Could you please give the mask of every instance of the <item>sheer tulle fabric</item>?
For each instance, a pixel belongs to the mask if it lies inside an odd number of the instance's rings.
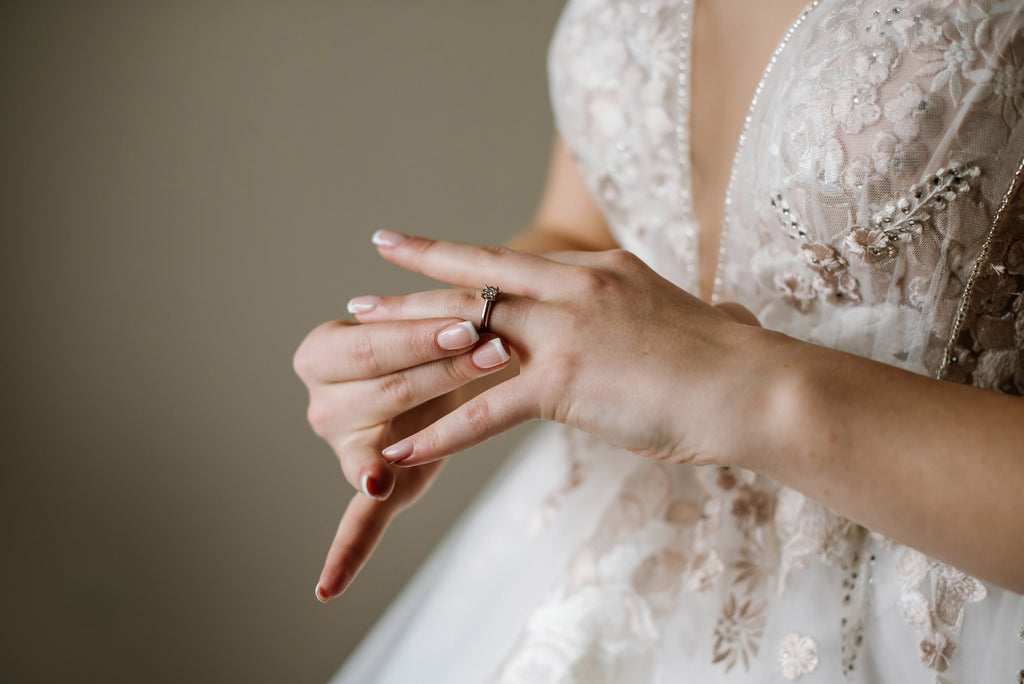
[[[671,467],[643,460],[563,427],[546,427],[527,443],[357,651],[335,681],[554,682],[1015,682],[1024,663],[1024,597],[996,588],[855,525],[795,492],[754,474],[722,468]],[[733,167],[715,297],[744,303],[765,325],[796,337],[941,378],[1018,394],[1024,391],[1024,208],[1019,174],[1024,145],[1024,10],[1020,1],[836,2],[811,3],[782,40],[758,89]],[[621,244],[685,289],[696,289],[696,225],[690,200],[688,102],[691,0],[571,0],[557,28],[550,55],[552,98],[559,129]]]

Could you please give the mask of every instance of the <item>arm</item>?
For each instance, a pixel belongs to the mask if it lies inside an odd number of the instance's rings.
[[[547,179],[539,206],[530,227],[507,241],[507,245],[517,250],[539,254],[560,251],[602,251],[618,247],[601,213],[594,203],[562,138],[556,137],[552,148]]]
[[[800,342],[775,333],[757,330],[747,351],[756,358],[755,377],[766,377],[762,396],[749,406],[749,417],[755,424],[733,463],[760,472],[817,500],[853,520],[972,573],[1018,592],[1024,592],[1024,534],[1021,529],[1021,493],[1024,489],[1024,399],[920,376],[863,358]]]
[[[428,428],[384,450],[386,459],[404,465],[422,464],[463,449],[523,420],[541,418],[568,423],[643,455],[675,463],[734,465],[764,473],[862,524],[1014,591],[1024,591],[1024,542],[1016,504],[1024,487],[1024,400],[925,377],[748,325],[665,282],[632,256],[620,251],[577,256],[570,265],[524,254],[400,236],[380,254],[397,265],[470,289],[485,271],[510,294],[494,308],[494,326],[525,359],[517,377],[477,397]],[[414,318],[432,310],[476,309],[473,291],[451,290],[386,299],[371,319]]]

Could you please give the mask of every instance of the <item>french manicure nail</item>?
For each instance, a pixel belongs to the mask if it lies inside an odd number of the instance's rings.
[[[413,443],[407,439],[401,441],[382,450],[382,454],[390,463],[396,463],[410,456],[413,451]]]
[[[362,476],[360,483],[362,492],[365,495],[370,498],[376,498],[371,493],[369,487],[370,474],[365,472]]]
[[[442,349],[453,350],[465,348],[478,341],[479,336],[473,324],[467,320],[448,327],[441,331],[437,336],[437,343]]]
[[[473,363],[480,368],[485,369],[491,368],[506,362],[510,359],[510,354],[506,351],[499,338],[495,338],[482,345],[472,353],[472,359]]]
[[[321,603],[326,604],[329,599],[326,595],[322,593],[321,585],[317,583],[315,591],[315,595],[317,599]]]
[[[366,313],[371,311],[377,307],[382,300],[380,297],[369,295],[371,296],[361,296],[353,298],[348,302],[347,309],[349,313],[354,314]]]
[[[377,230],[372,237],[372,241],[375,245],[393,247],[400,245],[407,239],[407,236],[401,234],[390,230]]]

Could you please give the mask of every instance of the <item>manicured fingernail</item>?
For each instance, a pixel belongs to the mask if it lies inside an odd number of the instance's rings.
[[[366,313],[371,311],[377,307],[382,301],[380,297],[372,296],[361,296],[353,298],[348,302],[347,309],[349,313],[353,314]]]
[[[437,336],[437,342],[440,347],[447,350],[453,350],[465,348],[473,344],[478,341],[479,336],[473,324],[467,320],[448,327],[441,331]]]
[[[506,362],[510,359],[510,355],[505,349],[500,339],[494,338],[481,346],[473,352],[472,357],[473,363],[480,368],[485,369],[491,368]]]
[[[319,583],[317,583],[315,591],[315,595],[318,601],[324,604],[328,603],[329,597],[324,594],[322,589]]]
[[[403,243],[408,237],[397,232],[386,230],[377,230],[372,237],[372,242],[377,245],[381,246],[394,247]]]
[[[381,478],[372,478],[369,473],[365,473],[361,479],[361,490],[363,494],[370,498],[377,500],[384,500],[390,495],[390,491],[393,486],[393,482],[389,477],[385,477],[382,483]]]
[[[382,455],[391,463],[397,463],[410,456],[413,451],[413,443],[407,439],[399,442],[386,448],[382,451]]]

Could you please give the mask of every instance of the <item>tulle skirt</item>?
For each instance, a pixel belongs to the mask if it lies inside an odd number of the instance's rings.
[[[649,461],[567,428],[547,424],[535,432],[483,493],[333,679],[337,683],[610,683],[713,682],[1016,683],[1024,665],[1024,598],[986,584],[855,525],[802,496],[751,473],[726,468],[670,466]]]

